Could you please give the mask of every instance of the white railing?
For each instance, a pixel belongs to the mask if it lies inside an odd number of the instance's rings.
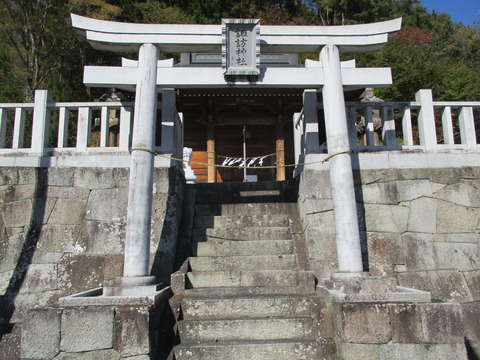
[[[422,167],[479,166],[480,145],[478,141],[480,133],[480,102],[433,102],[431,90],[420,90],[416,95],[416,101],[410,102],[346,102],[346,109],[350,140],[350,146],[354,153],[359,154],[354,159],[353,166],[357,168]],[[293,116],[295,162],[300,165],[295,168],[295,176],[302,172],[305,164],[314,164],[313,167],[321,167],[328,152],[326,135],[323,126],[323,104],[317,101],[316,91],[304,92],[304,108]]]
[[[476,151],[480,150],[477,138],[480,133],[480,102],[433,102],[431,90],[421,90],[417,93],[415,102],[347,102],[346,105],[351,137],[351,148],[361,151],[396,150],[413,150],[440,151],[459,150]],[[377,114],[380,125],[376,131],[375,118]],[[359,127],[363,127],[363,136],[359,136]],[[396,128],[399,123],[401,128]],[[477,126],[475,122],[475,116],[477,120]]]
[[[184,133],[183,114],[181,113],[175,112],[175,121],[174,132],[173,136],[175,140],[174,144],[173,153],[175,157],[183,160],[184,137]]]
[[[34,103],[22,103],[0,104],[0,157],[8,157],[10,161],[0,161],[0,166],[19,163],[19,159],[27,156],[50,157],[110,154],[128,155],[131,145],[134,102],[49,102],[47,91],[40,90],[36,92]],[[430,153],[454,153],[459,151],[470,154],[479,154],[480,148],[477,139],[480,132],[480,102],[433,102],[431,90],[419,90],[414,102],[346,102],[351,148],[359,153],[403,150]],[[326,139],[321,139],[318,115],[322,114],[322,103],[317,104],[316,92],[307,90],[304,95],[304,109],[294,117],[295,158],[297,163],[303,163],[307,154],[321,154],[327,152]],[[175,90],[164,90],[158,106],[158,118],[161,122],[161,145],[156,148],[156,152],[182,159],[183,149],[183,117],[175,108]],[[85,162],[86,166],[100,166],[97,161]]]
[[[473,152],[480,152],[480,145],[477,140],[480,134],[480,102],[433,102],[431,90],[420,90],[416,95],[416,101],[410,102],[346,102],[346,109],[351,149],[358,151],[410,150],[438,151],[463,150]],[[326,141],[321,145],[322,132],[319,128],[323,107],[321,103],[316,104],[317,112],[307,111],[312,106],[307,103],[305,98],[303,111],[294,115],[295,148],[298,155],[305,146],[305,153],[321,153],[327,150]],[[317,102],[315,98],[310,101]]]
[[[0,104],[0,155],[12,157],[18,154],[23,157],[27,155],[38,156],[59,156],[63,154],[88,155],[111,153],[126,154],[130,151],[133,123],[134,102],[52,102],[48,97],[48,92],[44,90],[36,90],[35,103],[22,103]],[[182,115],[177,113],[176,108],[168,109],[162,108],[162,102],[158,102],[158,119],[161,119],[161,144],[155,148],[157,152],[181,157],[183,152],[183,122]]]

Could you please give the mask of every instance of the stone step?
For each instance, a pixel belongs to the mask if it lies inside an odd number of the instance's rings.
[[[292,240],[292,235],[289,227],[246,227],[244,228],[216,228],[194,229],[193,234],[193,240],[197,242],[202,242],[210,240],[239,240],[243,241],[256,240]]]
[[[269,182],[261,181],[263,182],[248,182],[205,184],[196,184],[196,204],[220,204],[243,203],[283,202],[293,202],[297,199],[294,183],[293,181],[287,181],[277,182],[273,181]]]
[[[205,193],[197,193],[196,198],[196,204],[220,204],[243,203],[261,203],[284,202],[286,198],[290,202],[296,201],[292,195],[286,195],[278,190],[256,190],[250,191],[241,191],[234,193],[219,192],[217,191]]]
[[[256,214],[260,215],[263,214],[286,214],[288,211],[286,203],[246,203],[242,204],[201,204],[195,206],[195,216],[220,216],[233,215],[238,216]]]
[[[252,271],[244,271],[232,270],[232,271],[188,272],[187,276],[193,288],[222,287],[273,287],[296,286],[299,284],[298,277],[298,272],[294,270],[274,270]]]
[[[183,343],[207,343],[227,341],[289,340],[314,340],[313,322],[312,318],[265,318],[263,319],[227,319],[205,320],[183,320],[178,322],[178,329],[180,337]]]
[[[259,240],[253,241],[215,240],[210,240],[206,242],[194,243],[192,245],[192,252],[193,256],[225,256],[248,255],[272,255],[291,254],[293,251],[293,240],[277,240],[263,241]]]
[[[242,296],[263,295],[304,295],[307,291],[296,284],[291,286],[274,286],[268,287],[256,286],[246,287],[242,286],[238,287],[215,287],[201,288],[185,289],[185,296],[198,298],[203,297],[205,298]],[[308,293],[311,294],[315,293],[315,288]]]
[[[185,320],[196,319],[217,319],[226,317],[243,319],[250,318],[301,317],[308,317],[312,315],[312,304],[307,297],[298,296],[264,295],[246,296],[243,297],[235,296],[224,298],[183,297],[182,301],[182,305],[183,316]]]
[[[176,359],[181,360],[185,359],[206,360],[220,359],[225,360],[242,360],[246,359],[253,360],[317,360],[321,358],[318,344],[314,342],[302,341],[271,341],[267,342],[259,342],[247,343],[229,342],[205,344],[200,345],[196,344],[181,344],[175,347],[175,351]]]
[[[257,227],[274,227],[289,226],[289,219],[288,215],[277,215],[249,215],[237,216],[233,215],[225,216],[195,216],[194,221],[194,228],[216,228],[220,227],[225,228],[234,228]]]
[[[240,271],[269,270],[291,270],[295,268],[295,257],[291,253],[286,255],[272,255],[238,256],[219,256],[197,257],[192,257],[189,261],[192,272],[221,271],[225,271],[236,270]]]

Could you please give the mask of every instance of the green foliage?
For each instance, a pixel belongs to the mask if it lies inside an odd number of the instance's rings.
[[[222,18],[259,18],[263,24],[338,25],[376,22],[402,17],[404,28],[398,37],[378,53],[343,55],[345,59],[356,58],[358,67],[379,66],[391,67],[395,83],[391,88],[379,90],[378,95],[386,100],[411,100],[419,88],[433,88],[435,99],[456,100],[480,100],[480,16],[475,26],[455,25],[448,14],[429,13],[419,0],[174,0],[5,0],[0,2],[0,102],[32,100],[35,89],[46,88],[51,92],[54,99],[59,101],[92,100],[102,93],[101,89],[88,89],[82,84],[83,65],[119,65],[119,55],[106,52],[95,51],[75,33],[68,20],[71,12],[96,18],[130,22],[157,23],[187,23],[220,24]],[[317,58],[317,54],[304,54],[299,58]]]
[[[387,66],[392,68],[393,78],[393,86],[387,89],[380,89],[376,91],[378,96],[387,100],[397,101],[413,99],[416,92],[423,88],[432,88],[436,100],[480,100],[480,76],[478,70],[480,66],[480,35],[473,28],[457,25],[455,30],[450,37],[423,31],[418,28],[405,27],[397,36],[394,41],[390,43],[381,51],[375,54],[371,64],[378,66]]]
[[[177,7],[193,17],[195,23],[212,24],[219,24],[222,18],[259,18],[263,24],[281,24],[306,23],[308,15],[305,7],[300,0],[218,0],[200,1],[179,0],[175,1],[159,1],[170,6]]]
[[[68,7],[70,12],[75,11],[89,17],[100,19],[108,20],[112,20],[116,18],[122,11],[121,7],[103,0],[68,0]]]
[[[75,12],[94,17],[105,19],[113,19],[122,9],[102,0],[23,0],[10,1],[6,0],[0,3],[0,46],[8,49],[4,52],[12,77],[15,81],[16,87],[7,92],[3,88],[0,93],[5,96],[4,100],[17,99],[32,101],[35,89],[49,88],[52,81],[64,78],[68,74],[71,67],[75,68],[72,73],[81,73],[81,65],[77,66],[79,60],[85,53],[85,44],[75,33],[68,20],[70,12]]]
[[[19,75],[19,74],[11,70],[15,68],[12,58],[12,51],[11,47],[5,46],[0,41],[0,77],[1,81],[0,86],[0,102],[21,102],[25,99],[15,90],[22,87],[22,80]]]
[[[449,59],[444,60],[443,69],[446,69],[442,74],[441,82],[434,88],[435,98],[439,100],[460,101],[478,101],[480,98],[480,75],[478,68],[474,68],[464,63],[453,62]]]
[[[152,0],[148,0],[144,3],[138,3],[134,5],[140,10],[143,22],[148,23],[156,23],[179,24],[188,24],[194,22],[194,17],[189,15],[178,7],[170,6],[164,3]]]

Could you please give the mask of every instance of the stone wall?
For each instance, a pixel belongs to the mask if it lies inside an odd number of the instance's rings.
[[[395,277],[399,285],[431,292],[433,302],[455,305],[455,316],[461,319],[462,332],[459,336],[465,336],[467,349],[480,355],[480,333],[479,329],[480,313],[480,168],[467,168],[366,170],[355,172],[356,193],[365,270],[378,277]],[[311,268],[319,278],[328,278],[337,268],[333,214],[328,171],[307,171],[300,176],[299,207],[303,220],[305,236],[307,241]],[[404,351],[391,346],[380,351]],[[385,311],[398,311],[387,307]],[[422,314],[429,312],[422,308]]]
[[[476,359],[476,357],[468,357],[468,352],[472,353],[472,349],[468,350],[465,343],[465,327],[461,304],[443,303],[417,303],[378,301],[361,302],[345,301],[330,298],[323,292],[321,308],[321,320],[322,324],[319,328],[319,333],[324,359],[329,360],[421,360],[459,360]]]
[[[80,359],[89,360],[97,359],[114,360],[128,359],[133,360],[166,359],[171,349],[173,342],[173,330],[167,332],[164,324],[171,324],[168,318],[168,313],[165,309],[166,301],[162,301],[154,305],[137,301],[137,305],[130,297],[125,300],[117,300],[115,305],[92,305],[84,306],[74,305],[30,310],[22,324],[20,358],[26,360],[50,359],[55,360]]]
[[[128,192],[129,169],[119,168],[20,168],[0,168],[0,322],[2,338],[0,342],[0,353],[9,355],[5,359],[18,359],[20,335],[18,324],[23,322],[28,310],[55,307],[60,297],[101,286],[111,285],[114,278],[122,275]],[[184,188],[182,175],[175,169],[155,168],[151,247],[151,261],[152,273],[161,281],[169,280],[169,276],[174,270],[175,249]]]

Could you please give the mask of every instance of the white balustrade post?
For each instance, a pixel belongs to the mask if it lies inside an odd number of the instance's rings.
[[[317,90],[313,89],[306,89],[303,94],[303,108],[305,131],[305,150],[306,154],[318,151],[319,145],[319,139],[318,135],[319,131],[318,124],[318,109],[317,94]]]
[[[15,115],[14,124],[13,137],[12,148],[15,149],[23,148],[24,144],[25,122],[26,113],[24,108],[19,107],[15,109]]]
[[[349,139],[350,149],[358,149],[357,127],[356,126],[356,107],[354,106],[348,106],[346,109],[347,124],[347,128]]]
[[[413,139],[413,135],[411,117],[411,110],[408,106],[404,108],[403,112],[402,121],[402,125],[403,137],[404,145],[409,146],[415,145],[414,144]]]
[[[420,110],[418,116],[418,126],[419,132],[420,144],[425,146],[425,150],[433,150],[437,148],[437,140],[436,133],[434,112],[432,91],[429,89],[422,89],[417,92],[415,96],[416,97],[416,101],[421,103]]]
[[[90,107],[81,107],[78,109],[77,132],[76,147],[77,151],[82,152],[86,152],[86,149],[90,146],[91,126],[91,122],[92,112]]]
[[[105,106],[101,108],[101,121],[100,142],[100,147],[106,147],[110,145],[108,143],[109,139],[109,115],[108,111],[109,111],[108,107]]]
[[[68,108],[62,106],[59,110],[59,129],[57,146],[58,148],[62,148],[67,147],[68,143],[68,128],[69,112]]]
[[[382,138],[385,145],[388,150],[392,150],[396,148],[396,139],[395,122],[393,108],[389,107],[383,107],[381,112],[382,116]]]
[[[174,89],[162,89],[162,114],[161,143],[161,147],[163,152],[174,153],[174,131],[176,111],[176,94]]]
[[[298,113],[294,113],[293,118],[293,129],[294,151],[294,162],[297,164],[303,164],[305,159],[305,124],[305,120],[303,112]],[[304,164],[295,166],[293,176],[295,177],[302,173],[304,168]]]
[[[329,154],[334,156],[329,160],[330,168],[330,176],[336,234],[336,241],[339,269],[338,273],[332,274],[332,278],[340,279],[364,275],[363,270],[360,239],[357,214],[351,159],[349,139],[339,53],[338,47],[331,45],[326,45],[320,53],[320,58],[323,65],[324,76],[323,99],[328,148]]]
[[[153,187],[155,133],[157,102],[157,89],[156,85],[158,50],[153,44],[145,44],[140,47],[139,54],[139,70],[136,89],[134,121],[130,174],[125,252],[124,277],[119,279],[118,285],[124,286],[153,284],[156,279],[152,276],[148,276],[149,270],[151,222]]]
[[[0,148],[4,148],[6,143],[6,139],[7,121],[7,111],[4,109],[0,108]]]
[[[466,145],[467,149],[471,150],[475,150],[477,148],[476,135],[475,125],[474,120],[473,109],[470,107],[462,107],[460,111],[459,117],[459,121],[461,141],[462,144]]]
[[[183,154],[184,144],[184,130],[183,113],[177,113],[175,124],[175,153],[176,157],[181,158]],[[182,169],[182,164],[178,164]]]
[[[47,107],[49,99],[49,95],[47,90],[36,90],[35,94],[33,116],[32,132],[31,147],[32,151],[36,153],[43,154],[45,148],[48,147],[49,138],[50,118],[50,112]]]
[[[294,153],[294,162],[299,164],[300,160],[300,156],[302,152],[301,149],[302,144],[303,126],[304,126],[303,115],[302,113],[294,113],[293,118],[293,131]]]
[[[373,119],[373,111],[371,106],[367,106],[364,112],[365,122],[366,144],[368,146],[375,146],[375,135]]]
[[[120,121],[119,150],[122,151],[129,151],[130,147],[131,136],[132,130],[132,125],[131,121],[132,117],[132,110],[130,107],[126,107],[122,106],[120,110]]]
[[[452,119],[451,107],[447,106],[446,106],[443,111],[442,116],[442,121],[443,139],[443,143],[446,144],[451,145],[455,143],[454,140],[454,135]]]

